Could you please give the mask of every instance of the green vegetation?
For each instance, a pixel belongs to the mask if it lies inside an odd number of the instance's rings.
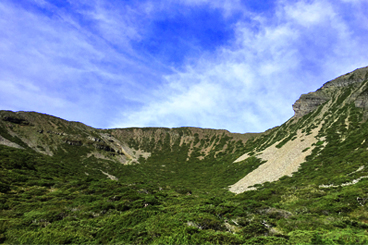
[[[141,129],[139,138],[130,137],[136,129],[116,130],[96,130],[79,123],[69,123],[57,118],[46,120],[44,115],[33,114],[39,118],[47,134],[38,132],[40,126],[33,126],[29,123],[17,124],[7,121],[0,125],[1,136],[26,148],[18,149],[0,145],[0,242],[6,244],[322,244],[368,244],[368,164],[368,126],[366,110],[356,107],[349,99],[357,88],[351,86],[300,119],[292,119],[285,123],[245,142],[225,133],[194,133],[189,128],[167,129]],[[236,195],[228,191],[228,187],[264,163],[256,154],[272,145],[281,148],[287,143],[294,141],[299,133],[310,134],[315,128],[319,128],[316,143],[302,151],[313,150],[299,169],[292,177],[283,177],[278,181],[256,185],[257,189]],[[102,139],[101,133],[127,137],[126,144],[135,151],[143,151],[151,153],[149,158],[139,157],[139,164],[123,165],[115,157],[116,152],[99,150],[100,158],[95,157],[95,141],[87,137]],[[22,135],[28,139],[36,139],[37,146],[32,148],[22,141]],[[53,156],[37,153],[34,149],[45,151],[49,146]],[[234,163],[235,159],[246,153],[251,156],[243,161]],[[74,145],[65,143],[67,138],[74,139],[82,144]],[[18,136],[10,134],[5,125],[9,126]],[[117,177],[117,181],[107,178],[106,173]],[[109,140],[100,143],[107,147]],[[361,85],[362,91],[367,82]],[[56,132],[64,132],[67,136]]]
[[[202,141],[195,136],[196,145],[217,144],[209,155],[202,155],[201,148],[190,148],[188,143],[180,145],[182,135],[173,143],[167,135],[153,145],[151,157],[137,165],[123,166],[112,161],[83,157],[91,151],[87,146],[73,146],[65,144],[51,157],[30,151],[0,146],[1,164],[0,203],[1,207],[0,232],[1,242],[22,244],[73,243],[102,243],[229,244],[367,244],[368,214],[366,203],[368,199],[367,178],[354,185],[332,188],[319,188],[321,184],[339,185],[367,175],[366,170],[353,173],[358,168],[365,165],[368,129],[367,123],[359,124],[362,112],[347,104],[338,116],[332,116],[319,133],[326,136],[326,147],[322,141],[317,142],[312,154],[293,177],[284,177],[276,182],[258,185],[258,190],[235,195],[225,189],[263,163],[254,156],[235,164],[235,148],[239,154],[255,147],[260,142],[273,142],[275,137],[271,134],[244,143],[232,141],[227,137],[208,138]],[[118,177],[119,181],[108,180],[100,169]],[[348,118],[349,131],[340,131]],[[278,128],[282,130],[296,126],[288,125]],[[349,135],[343,142],[343,133]],[[285,137],[290,141],[292,133]],[[303,124],[304,118],[297,122]]]

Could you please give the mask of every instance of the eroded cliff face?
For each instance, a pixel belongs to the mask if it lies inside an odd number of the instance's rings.
[[[344,87],[351,88],[353,93],[351,97],[349,98],[349,102],[354,102],[356,107],[363,108],[368,108],[368,92],[365,87],[363,82],[368,80],[368,67],[364,67],[354,71],[341,76],[324,84],[321,88],[314,92],[311,92],[307,94],[303,94],[292,106],[295,113],[294,117],[299,118],[315,110],[319,106],[324,103],[332,99],[336,98],[344,92]]]
[[[307,94],[303,94],[292,106],[295,113],[294,117],[301,117],[313,111],[320,105],[329,100],[330,99],[326,96],[322,94],[320,94],[316,92],[312,92]]]

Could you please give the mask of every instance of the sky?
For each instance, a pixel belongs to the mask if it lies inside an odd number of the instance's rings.
[[[79,122],[98,128],[148,127],[173,127],[190,126],[206,128],[226,129],[232,132],[260,132],[282,124],[294,115],[292,105],[301,95],[318,89],[326,82],[360,67],[368,66],[368,1],[362,0],[140,0],[0,0],[0,110],[25,111],[36,111]]]

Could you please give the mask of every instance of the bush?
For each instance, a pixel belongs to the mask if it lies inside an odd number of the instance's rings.
[[[6,193],[10,191],[10,185],[2,182],[0,182],[0,193]]]

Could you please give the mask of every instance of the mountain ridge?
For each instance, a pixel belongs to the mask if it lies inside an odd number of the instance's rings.
[[[368,188],[368,140],[367,104],[368,100],[368,66],[326,82],[319,90],[301,96],[294,105],[295,115],[283,124],[261,133],[236,134],[225,130],[205,129],[189,127],[173,128],[150,128],[96,129],[78,122],[71,122],[55,117],[34,112],[22,112],[0,111],[0,218],[0,242],[11,244],[89,243],[184,244],[368,244]]]
[[[274,135],[275,139],[284,126],[278,126],[261,133],[232,133],[225,129],[214,129],[190,127],[167,128],[163,127],[140,127],[105,129],[97,129],[86,125],[80,122],[68,121],[55,116],[33,112],[24,112],[0,111],[1,122],[8,137],[1,136],[0,144],[19,148],[28,147],[38,152],[52,156],[59,146],[66,144],[77,146],[83,145],[95,149],[87,155],[102,159],[114,161],[126,164],[138,164],[140,158],[148,159],[153,152],[161,149],[163,140],[168,136],[171,148],[179,138],[178,147],[189,145],[187,156],[187,161],[196,147],[200,147],[198,159],[203,160],[223,140],[230,140],[233,144],[237,143],[239,147],[235,147],[228,153],[233,154],[238,150],[235,161],[244,160],[249,156],[247,151],[240,155],[240,149],[244,148],[248,140],[253,140],[266,135]],[[321,125],[324,121],[326,109],[334,104],[342,105],[353,102],[357,108],[365,110],[368,105],[368,84],[363,82],[368,80],[368,67],[363,67],[329,81],[316,91],[301,95],[299,99],[293,104],[294,116],[285,123],[285,127],[289,128],[305,116],[320,108],[320,111],[316,117]],[[293,138],[309,137],[310,130],[304,133],[300,130],[297,137],[295,132],[288,136],[288,132],[282,133],[284,137],[279,137],[277,141],[273,140],[272,144],[267,144],[255,150],[256,155],[260,155],[268,147],[274,147],[272,152],[277,153],[279,149],[276,145],[288,143]],[[297,170],[299,165],[304,161],[304,157],[310,154],[314,147],[310,145],[309,150],[298,153],[304,156],[297,161],[290,160],[290,155],[297,154],[291,150],[300,146],[293,144],[289,153],[285,152],[282,156],[289,160],[290,166],[294,165],[293,170]],[[226,143],[217,148],[214,157],[226,151],[228,144]],[[313,139],[307,141],[312,145],[319,141],[320,137],[315,134]],[[343,95],[343,91],[340,88],[349,88],[349,95]],[[283,173],[276,179],[271,172],[270,180],[276,180],[282,177]],[[278,160],[266,157],[268,161],[274,162]],[[291,175],[293,171],[289,171],[283,175]],[[11,141],[11,137],[16,138],[17,142]],[[255,184],[261,184],[268,179],[263,177],[264,181]],[[249,188],[242,185],[243,190]],[[302,141],[298,144],[306,145]],[[342,96],[346,98],[337,99]]]
[[[322,125],[327,123],[326,116],[328,110],[334,103],[341,107],[352,102],[356,108],[366,109],[365,105],[368,101],[368,82],[368,67],[363,67],[341,76],[326,83],[316,91],[304,94],[297,100],[293,106],[295,113],[293,117],[284,124],[293,123],[297,123],[302,117],[314,112],[319,107],[319,112],[315,113],[314,118],[320,120],[311,130],[302,132],[302,128],[298,130],[297,134],[292,134],[297,140],[302,139],[298,142],[292,142],[288,140],[284,143],[291,149],[284,151],[285,147],[281,149],[276,146],[286,139],[281,139],[268,147],[269,152],[268,155],[264,151],[258,151],[257,155],[268,163],[260,166],[260,169],[254,171],[230,187],[231,191],[237,193],[248,190],[257,189],[251,186],[269,181],[275,181],[284,176],[292,176],[292,172],[297,172],[301,164],[305,161],[305,157],[311,154],[317,142],[325,142],[325,137],[320,132]],[[248,159],[246,158],[250,156],[246,153],[235,161]],[[349,88],[343,91],[339,88]],[[284,164],[279,164],[281,160]]]
[[[293,105],[293,109],[295,113],[293,117],[301,117],[309,113],[314,110],[320,105],[329,100],[332,99],[331,95],[337,93],[335,88],[344,87],[358,83],[362,83],[363,81],[368,79],[367,70],[368,72],[368,67],[363,67],[355,70],[344,75],[338,77],[325,83],[323,86],[314,92],[307,93],[302,95]],[[366,106],[363,102],[357,102],[356,105],[357,107]]]
[[[247,134],[232,133],[227,130],[221,129],[207,129],[191,127],[168,128],[162,127],[139,128],[109,129],[96,129],[79,122],[69,121],[50,115],[33,112],[27,112],[21,111],[17,112],[7,111],[0,111],[1,123],[7,130],[6,133],[14,137],[20,138],[29,147],[38,152],[50,155],[53,155],[52,150],[49,149],[50,141],[55,144],[59,145],[64,143],[78,145],[94,145],[95,148],[111,152],[116,152],[116,154],[134,156],[129,158],[137,162],[140,154],[148,156],[148,152],[142,152],[137,147],[134,154],[129,144],[133,144],[132,140],[141,141],[142,138],[151,140],[153,138],[156,144],[166,133],[175,138],[184,134],[187,138],[185,142],[203,139],[204,135],[211,137],[220,135],[233,138],[245,142],[250,138],[260,134],[261,133],[245,133]],[[129,162],[125,156],[116,159],[123,163]],[[0,141],[0,144],[4,144],[10,140],[8,139]],[[43,138],[44,142],[40,142],[39,138]],[[45,151],[40,150],[43,147]],[[23,135],[22,138],[19,134]]]

